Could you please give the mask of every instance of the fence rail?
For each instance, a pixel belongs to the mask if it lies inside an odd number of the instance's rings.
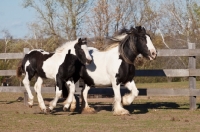
[[[158,57],[164,57],[169,56],[167,57],[178,56],[184,56],[189,58],[188,65],[188,69],[168,69],[140,70],[136,70],[136,76],[153,76],[180,77],[189,77],[189,82],[188,87],[187,89],[167,88],[155,88],[157,89],[151,88],[140,88],[139,91],[139,95],[142,96],[189,96],[190,100],[190,109],[194,110],[195,108],[196,110],[196,96],[200,96],[200,89],[196,89],[196,76],[200,76],[200,69],[196,69],[196,56],[200,56],[200,49],[195,49],[195,44],[193,43],[189,43],[188,45],[189,49],[159,49],[158,52]],[[22,59],[25,53],[29,52],[29,49],[25,48],[23,53],[0,53],[0,59]],[[89,94],[96,94],[113,95],[113,90],[110,88],[92,88],[89,90]],[[0,87],[0,92],[20,92],[20,93],[25,91],[25,87],[15,86],[11,86],[7,87]],[[17,71],[13,70],[0,70],[0,76],[15,76]],[[45,87],[41,89],[43,93],[55,93],[55,88],[53,87]],[[82,88],[78,87],[76,89],[76,94],[80,94]],[[121,90],[122,95],[128,91],[127,89],[122,87]]]

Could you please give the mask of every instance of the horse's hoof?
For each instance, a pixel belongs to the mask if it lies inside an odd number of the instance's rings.
[[[32,105],[29,105],[29,108],[32,108]]]
[[[42,113],[47,114],[47,109],[40,108],[40,109]]]
[[[46,111],[47,114],[51,113],[53,111],[49,108],[47,108]]]
[[[74,112],[76,109],[76,104],[74,105],[75,104],[71,104],[69,111],[72,112]]]
[[[81,112],[81,114],[96,114],[97,113],[94,108],[93,108],[87,107],[89,108],[84,108]]]
[[[76,111],[74,110],[76,109],[71,109],[70,107],[69,111],[72,112]]]
[[[117,116],[126,115],[130,115],[129,111],[124,109],[125,110],[118,111],[114,111],[113,115]]]
[[[68,109],[65,107],[63,107],[63,111],[66,112]]]

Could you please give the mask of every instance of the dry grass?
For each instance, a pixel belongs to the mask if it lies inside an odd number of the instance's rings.
[[[197,110],[193,111],[189,110],[189,97],[137,97],[131,106],[125,107],[130,111],[131,115],[129,116],[112,116],[112,102],[108,103],[90,103],[90,105],[94,107],[98,111],[97,114],[82,114],[67,112],[62,112],[62,103],[60,102],[56,108],[55,113],[47,115],[41,114],[36,99],[33,108],[29,108],[23,105],[23,102],[16,101],[18,97],[23,96],[23,94],[13,93],[0,93],[0,131],[3,132],[28,132],[26,131],[44,132],[48,131],[49,132],[70,131],[75,132],[79,131],[84,132],[120,132],[122,131],[127,132],[140,131],[145,132],[147,131],[152,132],[169,131],[173,132],[192,131],[198,132],[200,128],[200,99],[197,97]],[[45,101],[48,106],[48,101],[55,95],[49,94],[44,94]],[[144,87],[144,84],[138,84],[140,85]],[[156,84],[151,84],[156,86]],[[148,83],[148,87],[150,86]]]

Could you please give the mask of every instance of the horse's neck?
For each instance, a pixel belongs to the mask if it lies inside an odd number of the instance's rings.
[[[131,47],[128,45],[124,45],[126,46],[122,48],[122,46],[120,50],[119,48],[119,52],[121,56],[126,63],[133,64],[138,54],[137,51],[136,51]]]

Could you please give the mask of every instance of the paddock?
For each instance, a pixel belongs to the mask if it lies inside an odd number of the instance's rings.
[[[0,131],[2,132],[21,131],[19,132],[35,131],[39,132],[48,131],[70,131],[75,132],[79,131],[84,132],[103,132],[101,131],[109,132],[116,131],[114,132],[129,131],[148,131],[150,130],[155,132],[166,131],[193,131],[198,132],[200,127],[199,123],[200,113],[200,103],[197,103],[197,110],[194,111],[188,110],[189,104],[188,97],[184,96],[163,97],[157,96],[149,97],[145,96],[141,96],[137,97],[131,105],[127,107],[131,114],[126,116],[113,116],[112,109],[112,99],[104,99],[105,102],[103,102],[97,98],[95,98],[96,103],[90,103],[91,106],[94,107],[98,114],[83,114],[68,112],[63,112],[62,98],[60,99],[56,108],[55,109],[56,112],[48,115],[44,115],[40,110],[36,99],[34,101],[34,106],[30,108],[24,105],[22,101],[17,101],[18,97],[23,96],[23,93],[5,93],[1,92],[0,95],[1,98],[0,103],[0,124],[1,122]],[[45,93],[43,95],[46,106],[54,95]],[[200,102],[199,98],[197,98],[197,102]]]
[[[136,72],[136,76],[150,76],[148,77],[154,76],[161,77],[159,76],[174,77],[188,77],[189,79],[188,88],[179,89],[175,88],[164,88],[166,89],[160,88],[139,88],[139,96],[160,96],[164,97],[164,96],[168,97],[175,96],[185,96],[189,97],[189,110],[193,110],[197,109],[197,105],[196,99],[197,101],[197,96],[200,96],[200,90],[196,88],[196,77],[200,75],[200,69],[196,69],[196,56],[200,56],[200,49],[195,49],[195,44],[193,43],[189,43],[188,45],[188,49],[159,49],[158,52],[158,57],[183,56],[188,57],[188,69],[164,69],[142,70],[137,70]],[[9,86],[5,87],[1,86],[0,88],[0,92],[9,92],[24,93],[24,103],[26,106],[27,102],[27,93],[25,92],[25,88],[22,86]],[[29,52],[29,48],[24,48],[24,52],[22,53],[0,53],[0,59],[22,59],[24,55],[24,54]],[[111,88],[91,88],[89,92],[89,94],[96,95],[113,95],[113,92]],[[0,76],[15,76],[16,72],[15,70],[0,70]],[[43,87],[42,89],[42,93],[55,93],[55,91],[54,87]],[[76,84],[76,95],[80,95],[81,87],[80,89],[79,84]],[[122,87],[121,90],[122,95],[128,91]]]

